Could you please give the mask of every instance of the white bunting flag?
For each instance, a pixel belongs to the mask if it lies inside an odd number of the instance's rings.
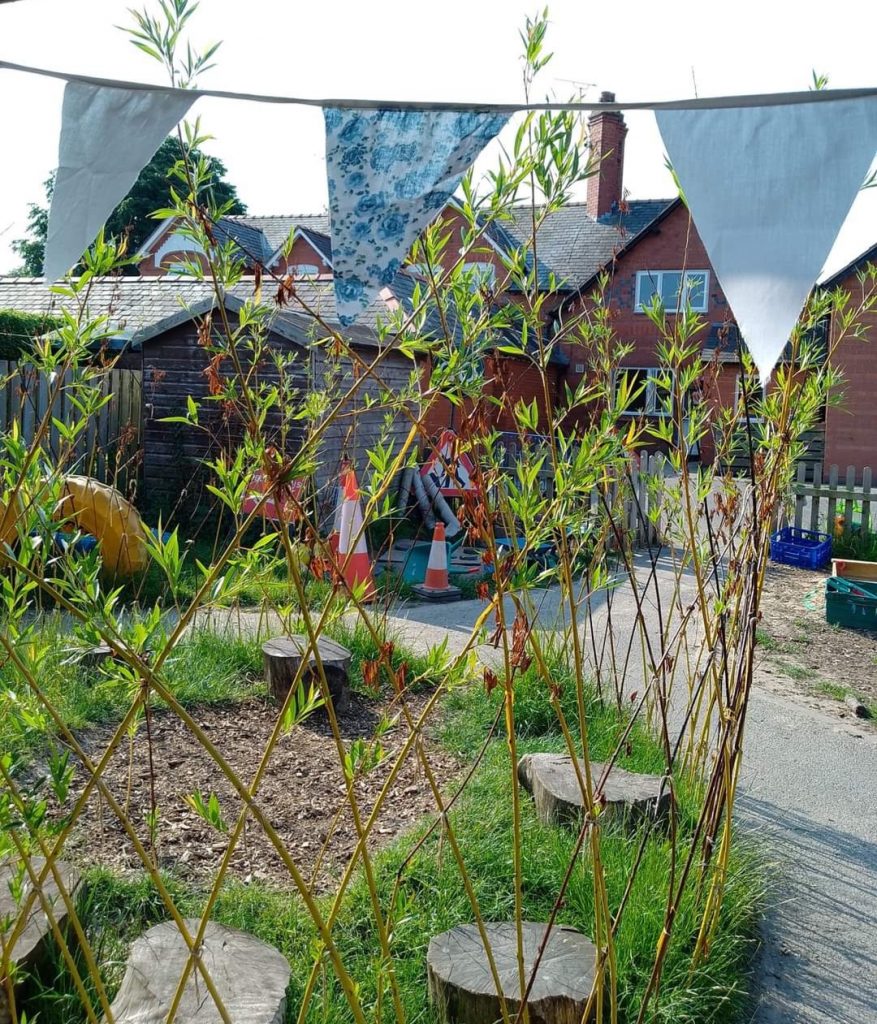
[[[63,276],[76,263],[95,238],[108,217],[134,184],[140,172],[153,156],[166,136],[185,115],[196,97],[183,91],[171,92],[108,87],[73,81],[66,85],[63,104],[58,166],[49,217],[44,272],[47,280],[53,281]]]
[[[821,271],[877,150],[877,97],[756,107],[655,111],[659,129],[694,222],[764,385],[781,355],[810,292]]]
[[[391,285],[415,239],[445,206],[466,171],[509,119],[507,114],[440,110],[413,110],[328,107],[324,109],[326,132],[326,153],[337,314],[342,325],[354,322],[381,289]]]

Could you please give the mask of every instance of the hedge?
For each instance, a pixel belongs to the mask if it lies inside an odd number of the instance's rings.
[[[0,359],[15,360],[31,352],[33,339],[57,327],[60,323],[57,319],[46,314],[28,313],[12,309],[0,309]]]

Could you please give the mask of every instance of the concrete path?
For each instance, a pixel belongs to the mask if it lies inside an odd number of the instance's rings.
[[[739,826],[763,840],[775,867],[776,877],[763,930],[763,947],[757,965],[755,1024],[875,1024],[877,1020],[877,730],[867,725],[847,724],[836,714],[836,705],[803,698],[792,692],[776,693],[757,685],[752,697],[747,725],[746,754],[737,809]],[[412,606],[393,625],[410,643],[429,644],[447,637],[452,650],[460,650],[484,604],[478,600],[446,605]],[[633,628],[635,607],[630,587],[624,584],[614,593],[612,607],[613,628],[620,637]],[[540,627],[550,629],[564,622],[557,590],[545,592],[541,600]],[[665,562],[657,568],[661,593],[672,591],[670,570]],[[640,686],[634,658],[626,685]],[[637,564],[637,576],[644,581],[649,568],[644,557]],[[606,615],[605,598],[596,610],[597,622]],[[694,600],[694,588],[685,585],[685,600]]]

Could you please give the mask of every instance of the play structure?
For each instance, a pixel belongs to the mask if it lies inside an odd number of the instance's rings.
[[[71,548],[78,554],[85,554],[99,546],[105,574],[115,577],[126,577],[146,569],[149,559],[147,530],[135,508],[114,488],[87,476],[71,475],[63,478],[61,495],[52,515],[58,526],[54,533],[54,543],[63,550]],[[0,544],[14,545],[20,512],[13,506],[7,507],[0,505]]]
[[[135,508],[114,488],[89,477],[72,475],[64,478],[62,496],[56,514],[64,528],[60,534],[73,530],[93,538],[99,548],[105,572],[114,576],[130,576],[147,568],[149,559],[147,530]]]

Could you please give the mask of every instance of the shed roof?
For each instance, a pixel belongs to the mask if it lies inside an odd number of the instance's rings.
[[[174,275],[164,275],[157,277],[105,277],[92,280],[84,299],[87,314],[93,316],[107,315],[115,328],[123,333],[134,346],[150,340],[171,327],[202,314],[215,306],[215,292],[210,282]],[[333,281],[324,279],[296,281],[295,293],[285,307],[278,309],[272,329],[304,345],[313,335],[316,321],[305,308],[337,327]],[[70,304],[70,300],[56,291],[42,278],[0,277],[0,307],[35,313],[52,313]],[[255,278],[244,279],[229,292],[227,305],[235,312],[255,291]],[[377,344],[377,334],[367,323],[344,329],[345,336],[358,343]],[[379,296],[368,309],[371,315],[387,314],[388,303]],[[271,284],[263,283],[264,296],[270,296]]]

